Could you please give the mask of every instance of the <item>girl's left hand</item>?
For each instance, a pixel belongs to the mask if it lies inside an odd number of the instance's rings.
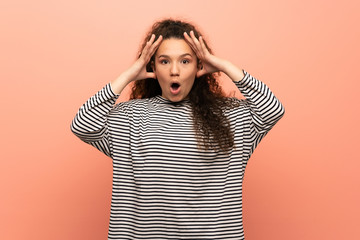
[[[193,31],[190,31],[190,37],[185,31],[184,36],[186,41],[190,46],[200,61],[200,64],[199,69],[197,73],[197,77],[199,77],[205,74],[219,71],[223,71],[223,67],[225,63],[224,60],[217,57],[211,54],[208,50],[201,36],[197,39]]]

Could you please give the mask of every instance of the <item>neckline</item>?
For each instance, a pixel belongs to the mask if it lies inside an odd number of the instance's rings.
[[[188,99],[184,99],[178,102],[174,102],[169,100],[165,98],[160,95],[156,95],[158,96],[153,97],[154,102],[159,103],[167,104],[176,105],[190,103],[190,100]]]

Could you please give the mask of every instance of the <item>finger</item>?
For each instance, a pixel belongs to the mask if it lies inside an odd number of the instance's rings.
[[[152,56],[158,48],[159,47],[161,43],[163,38],[161,34],[156,41],[152,44],[149,51],[151,53],[148,55]]]
[[[194,45],[192,38],[191,38],[187,32],[184,32],[184,36],[186,41],[192,45]]]
[[[149,40],[149,42],[148,40],[144,48],[145,50],[149,50],[149,49],[153,43],[155,38],[155,36],[156,35],[152,34]]]
[[[155,34],[152,34],[148,42],[148,43],[152,44],[152,42],[153,42],[155,38]]]
[[[202,48],[201,43],[199,41],[196,37],[193,31],[190,31],[190,33],[192,40],[194,43],[196,49],[199,55],[199,58],[203,58],[204,56],[204,52]]]
[[[149,40],[146,44],[142,52],[142,53],[141,57],[147,62],[149,61],[151,57],[159,46],[162,40],[162,36],[160,35],[156,41],[154,43],[155,37],[155,36],[153,33],[151,37]]]
[[[199,50],[198,45],[199,45],[198,42],[197,38],[195,36],[193,31],[190,31],[190,36],[194,46],[196,49],[197,50]]]
[[[158,38],[155,42],[156,44],[160,44],[162,42],[163,36],[161,35],[160,34]]]
[[[202,50],[205,54],[208,54],[209,52],[203,39],[201,35],[199,38],[199,39]]]
[[[145,76],[147,77],[145,78],[152,78],[156,79],[156,74],[152,72],[147,72]]]
[[[186,40],[198,58],[201,59],[203,58],[203,54],[200,49],[201,47],[198,40],[196,38],[193,31],[190,31],[191,38],[187,33],[184,33]]]
[[[142,50],[141,57],[145,57],[147,54],[151,45],[154,40],[155,36],[156,35],[152,34],[149,40],[150,41],[147,41],[143,49]]]
[[[198,48],[199,48],[200,44],[199,40],[197,39],[193,31],[190,31],[190,35],[192,40],[193,41],[195,46]]]
[[[191,42],[191,38],[189,36],[187,32],[184,32],[184,36],[185,40],[188,40],[186,41]]]
[[[196,47],[194,45],[193,41],[190,36],[189,36],[187,32],[184,32],[184,37],[186,41],[194,52],[196,53]]]

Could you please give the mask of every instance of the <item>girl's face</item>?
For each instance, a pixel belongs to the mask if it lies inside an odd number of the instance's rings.
[[[172,38],[163,40],[156,52],[154,62],[154,71],[162,91],[162,97],[163,97],[173,102],[179,102],[187,97],[194,83],[195,77],[198,70],[197,57],[193,51],[184,39],[179,39]]]

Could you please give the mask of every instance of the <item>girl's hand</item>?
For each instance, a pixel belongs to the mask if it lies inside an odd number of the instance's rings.
[[[225,61],[211,54],[206,47],[202,37],[200,35],[199,39],[196,38],[193,31],[190,31],[190,37],[185,31],[184,36],[186,41],[190,46],[200,61],[200,65],[199,69],[197,73],[197,77],[199,77],[205,74],[219,71],[223,71],[224,65],[225,65]]]
[[[146,44],[142,51],[141,55],[135,62],[127,71],[128,71],[130,81],[143,80],[141,79],[152,78],[156,78],[156,77],[155,73],[151,72],[147,72],[146,67],[146,66],[149,62],[152,56],[155,52],[159,46],[162,40],[162,36],[160,35],[156,41],[154,43],[155,37],[154,33]]]
[[[135,62],[132,66],[125,71],[117,78],[111,82],[111,87],[114,93],[120,94],[127,84],[133,81],[140,80],[148,78],[156,78],[155,73],[151,72],[147,72],[146,67],[150,60],[152,56],[155,52],[159,46],[162,40],[161,34],[158,39],[154,43],[155,37],[154,33],[146,44],[142,51],[141,55]]]

